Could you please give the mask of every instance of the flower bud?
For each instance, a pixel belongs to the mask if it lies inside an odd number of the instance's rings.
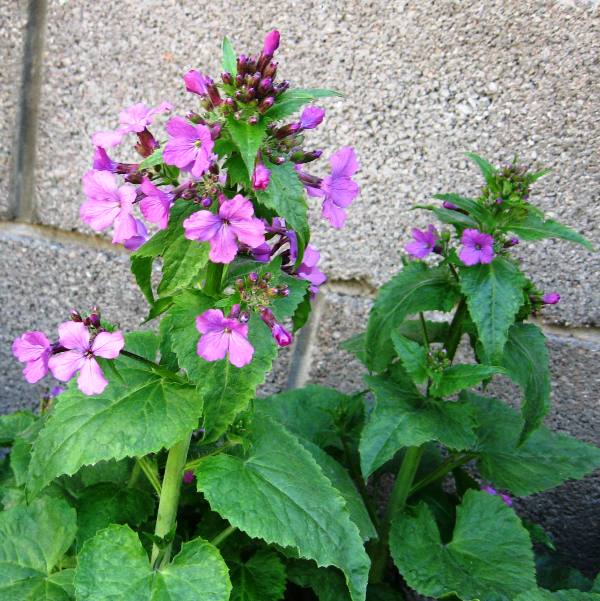
[[[255,115],[253,115],[248,118],[247,123],[252,126],[257,124],[259,120],[259,118]]]
[[[238,76],[241,75],[242,75],[242,77],[245,72],[245,68],[247,57],[243,54],[242,54],[237,57],[236,65],[237,67]],[[237,81],[237,75],[236,77],[236,83]],[[237,84],[240,85],[242,84]]]
[[[290,84],[290,82],[286,80],[284,80],[279,84],[275,87],[275,91],[276,95],[279,95],[284,92],[289,88]]]
[[[212,80],[208,80],[211,82],[207,86],[207,92],[209,97],[211,101],[214,106],[219,106],[222,102],[219,91],[217,87]]]
[[[183,77],[186,88],[187,91],[199,95],[203,95],[207,94],[207,85],[213,81],[196,70],[190,70]]]
[[[278,346],[283,347],[287,347],[293,342],[293,338],[291,334],[279,323],[275,323],[271,329],[272,335],[276,342]]]
[[[263,68],[262,73],[263,76],[266,77],[274,78],[276,74],[278,63],[276,62],[270,62]]]
[[[200,204],[205,208],[209,208],[212,204],[212,199],[208,197],[205,197],[201,199]]]
[[[541,300],[542,304],[550,305],[554,305],[558,303],[560,300],[560,294],[557,292],[550,292],[552,293],[548,293],[544,294]]]
[[[189,471],[185,471],[183,475],[182,480],[184,484],[190,484],[194,481],[195,477],[195,475],[193,471],[187,470]]]
[[[260,96],[266,96],[272,89],[272,80],[269,76],[265,78],[261,79],[258,85],[257,91]]]
[[[325,110],[315,106],[307,106],[303,111],[300,117],[300,125],[302,129],[312,129],[316,127],[323,121],[325,114]]]
[[[223,102],[224,104],[225,105],[233,110],[237,110],[237,105],[233,97],[226,97]]]
[[[219,137],[222,130],[222,124],[218,123],[216,123],[210,126],[211,139],[214,141]]]
[[[206,122],[205,121],[198,113],[191,111],[187,113],[186,118],[190,121],[195,124],[203,124]]]
[[[248,312],[246,311],[242,311],[239,316],[238,321],[239,319],[240,323],[247,323],[249,320],[250,316]]]
[[[244,81],[244,77],[242,74],[238,74],[237,76],[236,74],[235,83],[236,87],[240,87],[243,85]]]
[[[254,283],[258,281],[259,277],[257,272],[251,272],[248,276],[249,280]]]
[[[233,83],[233,79],[232,75],[228,72],[224,72],[221,74],[221,78],[224,84],[228,85],[232,85]]]
[[[520,241],[518,237],[512,237],[504,243],[503,247],[505,248],[509,248],[517,245],[521,242]]]
[[[298,132],[300,129],[300,122],[292,123],[286,125],[279,128],[275,131],[275,138],[282,139],[291,136]]]
[[[83,320],[80,314],[77,310],[73,309],[72,309],[70,313],[70,319],[75,322],[82,322]]]
[[[274,103],[274,97],[270,96],[268,96],[261,101],[258,106],[258,109],[260,113],[265,113],[268,109],[272,107]]]
[[[243,290],[244,288],[245,283],[243,279],[244,278],[237,278],[235,281],[235,285],[238,290]]]
[[[264,190],[269,186],[271,171],[265,167],[263,163],[259,161],[256,165],[253,172],[252,181],[252,186],[254,190]]]
[[[444,201],[442,207],[448,210],[458,210],[459,208],[458,206],[448,201]]]
[[[266,56],[272,56],[279,46],[280,40],[280,34],[277,30],[273,30],[267,34],[264,40],[263,49],[263,54]]]
[[[239,317],[240,311],[240,305],[238,304],[234,304],[231,309],[229,314],[228,317],[236,319]]]

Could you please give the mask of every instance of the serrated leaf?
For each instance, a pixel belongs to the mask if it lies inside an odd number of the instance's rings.
[[[525,440],[530,433],[540,425],[550,406],[550,400],[551,382],[549,366],[549,357],[544,334],[535,324],[516,323],[511,326],[501,363],[512,380],[520,385],[524,394],[524,398],[521,408],[521,412],[525,422],[521,440]]]
[[[231,186],[241,185],[247,188],[250,188],[250,177],[243,159],[236,151],[234,154],[229,155],[225,163],[228,179]]]
[[[429,378],[428,357],[428,350],[420,344],[411,340],[395,331],[391,335],[394,348],[403,366],[407,373],[416,384],[422,384]]]
[[[138,171],[151,168],[163,162],[163,153],[164,147],[160,147],[155,150],[138,165]]]
[[[423,345],[427,344],[423,332],[423,326],[420,320],[405,320],[397,329],[397,333]],[[425,325],[429,342],[437,342],[442,343],[446,341],[448,337],[449,323],[441,321],[441,322],[425,320]]]
[[[130,255],[130,268],[135,278],[137,284],[147,301],[152,305],[154,302],[154,297],[152,287],[152,280],[153,258],[137,256],[134,254]]]
[[[8,601],[67,601],[69,598],[63,588],[49,581],[48,577],[58,565],[61,559],[73,542],[77,526],[75,511],[63,500],[47,497],[35,500],[30,506],[22,505],[0,513],[0,599]]]
[[[266,128],[265,124],[262,120],[252,126],[245,121],[235,119],[229,115],[226,122],[227,129],[243,160],[250,179],[252,178],[256,157],[265,136]]]
[[[350,601],[350,596],[348,590],[345,584],[343,575],[336,568],[319,568],[314,561],[310,561],[295,559],[288,561],[287,568],[287,575],[289,580],[295,584],[303,588],[311,588],[315,593],[319,601]]]
[[[229,72],[234,78],[237,73],[237,60],[235,52],[230,41],[227,37],[224,37],[222,43],[222,64],[224,71]]]
[[[579,479],[596,469],[600,468],[600,449],[563,434],[554,433],[543,426],[534,431],[524,443],[519,446],[519,441],[524,423],[518,413],[497,399],[475,395],[467,391],[461,395],[473,407],[478,425],[477,429],[478,443],[476,448],[481,475],[499,488],[508,490],[518,496],[524,496],[552,488],[569,479]]]
[[[543,219],[533,213],[529,213],[526,218],[519,222],[510,224],[505,228],[525,240],[530,240],[534,241],[549,238],[557,238],[580,244],[590,251],[594,250],[593,245],[581,235],[571,228],[556,221],[549,219],[544,221]]]
[[[394,356],[391,334],[404,320],[406,316],[423,311],[435,310],[450,311],[458,299],[458,293],[448,270],[444,267],[428,268],[424,263],[415,261],[408,265],[388,282],[382,286],[370,314],[367,329],[366,349],[367,353],[367,364],[370,369],[377,372],[384,370]]]
[[[77,501],[78,530],[77,535],[77,543],[78,547],[101,530],[112,524],[128,524],[132,526],[138,526],[154,514],[155,502],[154,498],[142,490],[134,487],[117,486],[109,483],[102,483],[87,488]]]
[[[279,557],[271,550],[260,550],[246,561],[234,562],[231,566],[230,575],[233,588],[231,594],[230,601],[278,601],[282,599],[285,591],[286,579],[285,568]]]
[[[516,265],[501,257],[496,257],[490,264],[480,264],[469,267],[461,267],[459,276],[461,288],[466,297],[469,313],[476,326],[483,349],[488,361],[494,363],[501,360],[509,329],[512,324],[519,309],[523,303],[523,289],[526,284],[526,279]]]
[[[375,376],[366,376],[365,381],[376,397],[377,402],[363,430],[360,443],[361,468],[365,478],[393,457],[403,447],[417,446],[430,441],[440,442],[452,449],[461,450],[472,448],[477,442],[474,430],[475,424],[472,410],[467,403],[431,401],[422,397],[407,376],[393,380],[387,377]]]
[[[498,498],[481,491],[468,490],[464,496],[462,504],[457,508],[456,524],[451,542],[443,545],[434,517],[426,504],[421,503],[411,515],[407,511],[393,522],[390,537],[390,549],[395,563],[410,587],[425,596],[442,597],[453,593],[465,601],[475,600],[486,601],[511,601],[514,596],[535,586],[535,571],[530,538],[515,513]]]
[[[228,520],[233,525],[253,537],[261,538],[267,542],[296,549],[300,556],[313,559],[321,566],[338,566],[345,574],[347,583],[354,601],[364,601],[369,569],[369,560],[364,550],[358,529],[351,521],[342,498],[323,474],[308,451],[302,447],[295,437],[268,416],[257,410],[249,432],[250,448],[247,454],[239,457],[222,454],[203,459],[196,473],[198,490],[204,494],[212,509]]]
[[[166,296],[181,288],[185,288],[200,280],[200,274],[208,262],[210,247],[208,243],[189,240],[182,235],[168,246],[163,255],[162,278],[157,290],[159,296]]]
[[[34,444],[27,485],[34,496],[55,478],[63,474],[71,475],[84,465],[94,464],[102,460],[119,459],[130,456],[141,456],[170,447],[196,428],[202,411],[202,399],[192,386],[163,378],[141,363],[121,355],[113,362],[119,377],[108,370],[104,372],[110,383],[101,395],[86,396],[77,389],[73,381],[60,399]]]
[[[0,415],[0,446],[9,446],[16,438],[39,418],[31,412],[22,410],[7,414]]]
[[[249,340],[254,348],[253,362],[242,368],[238,368],[232,365],[227,358],[218,361],[208,362],[197,355],[197,345],[200,335],[196,327],[196,317],[213,306],[214,301],[199,291],[185,290],[176,297],[173,305],[168,312],[168,328],[173,349],[177,356],[179,365],[186,370],[188,377],[198,385],[198,393],[204,401],[204,416],[206,432],[206,441],[214,440],[221,435],[254,396],[256,387],[262,383],[277,354],[277,350],[268,327],[253,313],[249,322]]]
[[[538,588],[519,594],[515,599],[515,601],[600,601],[600,595],[592,592],[583,592],[579,590],[561,590],[552,592],[550,591]]]
[[[473,364],[460,364],[445,368],[439,376],[432,379],[432,383],[430,388],[430,392],[433,396],[442,397],[450,396],[455,393],[478,384],[484,380],[504,371],[501,367]]]
[[[342,97],[341,93],[330,90],[322,89],[295,89],[286,91],[278,97],[274,105],[265,113],[265,117],[271,121],[280,120],[294,113],[303,106],[318,98],[329,97]]]
[[[175,598],[179,601],[228,601],[231,589],[227,567],[216,547],[199,538],[184,543],[179,553],[169,565],[157,571],[152,570],[147,555],[136,534],[126,526],[113,525],[101,531],[85,544],[79,556],[75,577],[76,597],[78,601],[171,601]]]
[[[286,221],[286,225],[297,233],[299,247],[298,252],[300,259],[309,239],[310,232],[308,222],[308,211],[304,193],[304,187],[300,181],[292,163],[288,162],[278,165],[266,161],[265,165],[271,170],[270,181],[266,190],[256,190],[258,201],[265,206],[274,211]]]
[[[485,180],[488,185],[492,185],[497,172],[496,168],[493,166],[486,160],[479,156],[474,153],[466,152],[466,156],[478,166]]]

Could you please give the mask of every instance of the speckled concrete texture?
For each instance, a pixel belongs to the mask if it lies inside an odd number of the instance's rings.
[[[296,85],[333,87],[347,94],[344,100],[325,100],[329,119],[311,139],[329,154],[340,145],[356,145],[362,164],[362,195],[351,210],[347,228],[341,234],[320,221],[315,205],[316,243],[321,247],[326,270],[333,279],[362,279],[379,284],[393,273],[412,224],[425,224],[427,215],[408,212],[412,202],[425,202],[437,191],[476,192],[478,176],[462,154],[474,150],[497,162],[509,160],[517,152],[525,162],[553,167],[554,172],[538,185],[535,200],[553,216],[580,229],[596,242],[600,241],[595,207],[600,199],[600,158],[594,142],[600,134],[600,114],[596,100],[600,95],[600,10],[593,3],[560,3],[552,0],[436,2],[378,1],[279,2],[277,9],[267,3],[234,3],[221,0],[203,5],[149,0],[143,3],[49,3],[41,113],[37,211],[41,221],[67,229],[79,228],[78,208],[81,198],[79,178],[90,162],[89,134],[98,129],[116,126],[119,108],[140,100],[153,104],[169,97],[181,111],[194,106],[194,98],[185,98],[180,76],[192,66],[218,75],[219,39],[227,33],[239,50],[259,49],[264,32],[276,25],[282,32],[281,73]],[[565,300],[550,316],[554,322],[598,325],[599,309],[588,302],[593,290],[600,285],[599,258],[563,242],[546,242],[535,249],[525,246],[520,250],[541,284],[565,291]]]
[[[2,66],[0,73],[0,119],[0,219],[8,216],[11,210],[8,192],[11,178],[10,173],[21,75],[21,62],[23,46],[23,36],[26,19],[25,9],[27,2],[11,0],[0,0],[0,55],[2,59]]]

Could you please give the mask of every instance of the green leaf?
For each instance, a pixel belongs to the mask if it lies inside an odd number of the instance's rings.
[[[285,591],[286,581],[285,567],[279,558],[272,550],[260,550],[246,561],[235,562],[231,567],[230,575],[233,588],[231,594],[230,601],[278,601],[282,599]]]
[[[579,590],[561,590],[553,592],[537,588],[518,595],[515,599],[515,601],[600,601],[600,594],[583,592]]]
[[[369,560],[364,550],[358,529],[351,521],[343,499],[332,486],[312,457],[301,445],[296,438],[268,416],[257,410],[249,432],[251,447],[247,455],[240,457],[221,454],[203,459],[196,473],[198,490],[204,494],[212,509],[248,535],[279,545],[296,549],[300,556],[313,559],[321,566],[336,566],[343,570],[353,601],[364,600],[369,569]]]
[[[162,163],[163,161],[163,153],[164,147],[159,147],[149,156],[144,159],[138,166],[138,171],[151,168]]]
[[[350,596],[342,574],[334,568],[319,568],[314,561],[309,561],[296,559],[288,561],[287,568],[287,575],[289,580],[295,584],[303,588],[310,588],[313,590],[320,601],[350,601]]]
[[[244,161],[241,156],[236,152],[233,154],[229,155],[225,163],[225,167],[227,171],[229,185],[234,186],[239,184],[249,189],[251,179],[246,168]]]
[[[77,526],[75,511],[63,500],[47,497],[36,500],[30,506],[22,505],[0,514],[0,599],[8,601],[68,601],[69,597],[62,587],[49,581],[48,577],[54,570],[73,542]]]
[[[157,290],[159,296],[166,296],[181,288],[185,288],[199,281],[201,272],[208,262],[210,247],[208,243],[187,239],[182,235],[168,246],[163,256],[162,278]]]
[[[407,373],[416,384],[421,384],[427,381],[429,374],[428,353],[427,349],[420,344],[409,339],[401,335],[397,332],[392,332],[391,338],[397,354]]]
[[[77,543],[80,547],[86,540],[92,537],[99,531],[112,524],[128,524],[132,526],[138,526],[153,515],[155,506],[154,498],[140,489],[133,487],[125,487],[107,483],[101,483],[86,489],[77,502],[78,527],[77,538]]]
[[[535,324],[516,323],[510,328],[501,364],[506,370],[508,376],[522,387],[524,395],[521,412],[525,422],[522,437],[522,441],[540,425],[550,406],[550,400],[551,382],[549,366],[549,357],[544,334]]]
[[[168,311],[168,331],[180,366],[186,370],[190,379],[198,385],[198,393],[204,402],[204,414],[206,433],[206,441],[214,440],[222,434],[254,396],[257,386],[262,383],[277,354],[277,350],[268,327],[253,313],[249,322],[249,340],[254,348],[253,362],[241,369],[232,365],[227,358],[218,361],[208,362],[197,355],[197,344],[200,336],[195,323],[196,317],[213,306],[214,301],[199,291],[185,290],[175,297],[173,306]]]
[[[422,398],[412,383],[406,378],[393,380],[386,377],[366,376],[365,380],[376,396],[377,403],[363,430],[360,445],[361,465],[363,474],[366,478],[396,454],[402,447],[417,446],[430,441],[438,441],[452,449],[461,450],[468,449],[474,446],[477,440],[474,431],[475,424],[471,407],[466,402],[446,402],[432,401]]]
[[[367,330],[366,348],[367,354],[367,364],[370,369],[377,372],[382,371],[387,366],[394,356],[391,338],[391,332],[402,323],[407,315],[423,311],[433,310],[450,311],[458,299],[458,293],[449,271],[445,267],[429,268],[423,263],[414,261],[408,265],[388,282],[382,286],[370,314]]]
[[[525,442],[519,446],[520,435],[523,429],[524,422],[518,413],[497,399],[479,396],[469,392],[461,395],[473,407],[478,425],[477,434],[479,439],[476,449],[479,455],[478,463],[481,474],[499,488],[506,489],[519,496],[524,496],[552,488],[569,479],[580,479],[600,466],[600,449],[563,434],[557,434],[542,426],[533,432]]]
[[[403,336],[421,344],[425,345],[426,341],[423,334],[423,327],[420,320],[405,320],[396,331]],[[427,339],[431,342],[436,342],[443,343],[448,339],[449,324],[446,322],[437,322],[426,320],[425,325],[427,332]]]
[[[227,567],[216,547],[198,537],[184,544],[179,553],[169,565],[157,571],[152,570],[145,551],[136,534],[126,526],[113,525],[101,531],[85,544],[78,558],[75,580],[76,597],[78,601],[181,601],[228,601],[231,589]]]
[[[158,352],[159,338],[154,332],[148,331],[143,332],[133,332],[126,335],[126,350],[136,354],[150,361],[155,361]]]
[[[438,194],[434,195],[434,198],[451,203],[465,211],[481,225],[489,227],[494,225],[494,217],[490,211],[480,202],[476,200],[462,197],[457,194],[451,193],[449,194]],[[451,211],[455,213],[457,211]]]
[[[490,264],[480,264],[469,267],[460,267],[460,282],[461,288],[466,297],[469,313],[476,326],[482,346],[488,361],[494,363],[501,359],[509,330],[519,309],[523,303],[523,289],[527,280],[515,265],[502,257],[496,257]]]
[[[31,412],[21,410],[15,412],[3,415],[0,415],[0,446],[8,446],[24,431],[39,418]]]
[[[134,253],[130,255],[130,268],[141,291],[148,302],[152,305],[154,302],[154,297],[152,287],[152,280],[153,258],[149,257],[138,256]]]
[[[366,365],[367,360],[366,345],[366,332],[362,332],[342,342],[340,346],[341,348],[354,355],[362,363]]]
[[[472,364],[460,364],[445,368],[439,376],[434,376],[430,390],[431,394],[438,397],[444,397],[449,396],[464,389],[477,385],[482,381],[496,374],[505,372],[502,368],[492,366]]]
[[[493,166],[486,160],[473,153],[467,152],[469,153],[465,153],[467,157],[475,163],[479,168],[485,180],[488,185],[492,185],[497,172],[496,168]]]
[[[594,250],[593,245],[581,235],[571,228],[556,221],[549,219],[545,221],[533,213],[529,213],[526,218],[519,222],[510,224],[505,229],[511,231],[522,239],[535,241],[547,238],[557,238],[580,244],[590,251]]]
[[[266,161],[265,165],[271,170],[270,181],[266,190],[260,190],[256,191],[258,201],[265,206],[273,210],[281,217],[285,219],[287,225],[297,233],[299,248],[298,252],[300,260],[304,249],[309,239],[308,211],[304,193],[304,187],[300,181],[292,163],[288,162],[278,165]]]
[[[86,396],[77,389],[74,382],[61,395],[60,400],[35,442],[29,472],[28,488],[34,496],[57,476],[74,474],[83,465],[94,464],[101,460],[120,459],[129,456],[141,456],[170,447],[196,427],[202,411],[202,399],[192,386],[165,379],[137,361],[121,356],[112,363],[120,377],[116,377],[112,371],[104,371],[110,382],[102,395]]]
[[[340,97],[343,95],[338,92],[324,89],[295,89],[286,91],[278,97],[274,105],[265,113],[265,117],[271,121],[281,120],[298,111],[301,107],[318,98],[327,97]]]
[[[478,228],[478,223],[473,218],[459,211],[427,205],[417,207],[432,211],[441,222],[455,226],[459,228]]]
[[[227,119],[227,128],[233,141],[238,149],[246,167],[249,178],[252,178],[257,153],[262,143],[265,136],[266,128],[265,123],[261,121],[257,124],[251,125],[242,120],[237,120],[230,116]]]
[[[27,480],[27,474],[31,456],[31,450],[32,446],[29,442],[22,438],[17,438],[14,442],[10,455],[10,465],[12,470],[16,485],[20,487],[25,485]]]
[[[514,596],[535,586],[535,571],[530,539],[515,513],[498,498],[481,491],[468,490],[464,496],[462,504],[457,508],[456,524],[451,542],[443,545],[434,517],[425,503],[419,504],[413,516],[406,513],[393,522],[390,537],[390,549],[395,563],[410,587],[423,595],[436,598],[454,594],[464,600],[499,601],[511,601]]]
[[[237,60],[236,55],[231,43],[227,37],[224,37],[222,43],[222,66],[224,70],[229,73],[234,77],[237,73]]]
[[[312,296],[310,290],[307,290],[304,297],[302,301],[298,306],[294,314],[292,319],[293,323],[293,331],[294,333],[303,327],[307,323],[311,313],[312,309]]]
[[[330,455],[324,451],[317,445],[307,440],[299,438],[299,441],[305,449],[309,451],[323,472],[335,489],[339,492],[346,502],[346,507],[351,519],[358,526],[362,540],[365,541],[377,537],[377,533],[362,499],[354,483],[345,468]]]

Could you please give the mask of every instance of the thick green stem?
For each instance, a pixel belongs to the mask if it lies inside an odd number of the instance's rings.
[[[465,316],[467,312],[467,307],[465,299],[463,297],[458,305],[449,329],[448,337],[446,341],[445,347],[448,359],[452,362],[456,353],[463,332],[462,325]]]
[[[162,539],[173,536],[176,522],[179,498],[182,483],[182,479],[191,437],[191,432],[185,439],[175,444],[169,451],[163,479],[155,530],[155,535]],[[166,546],[160,547],[155,543],[152,550],[151,562],[155,570],[169,561],[173,541],[169,541]]]
[[[215,295],[220,292],[224,265],[219,263],[211,263],[208,264],[206,275],[206,279],[204,287],[204,292],[209,295]]]
[[[411,491],[412,484],[425,447],[408,447],[395,481],[392,493],[381,529],[381,538],[373,553],[372,566],[369,580],[374,584],[382,581],[389,558],[389,535],[392,522],[404,508]]]

